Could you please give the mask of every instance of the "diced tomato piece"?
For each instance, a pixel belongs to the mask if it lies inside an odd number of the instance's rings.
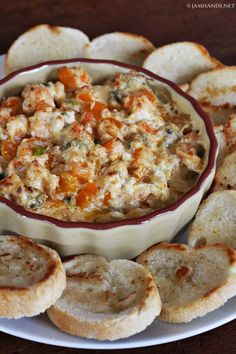
[[[76,203],[78,207],[83,208],[87,207],[89,203],[89,196],[85,191],[81,190],[77,195],[76,199]]]
[[[121,128],[122,124],[122,123],[114,118],[110,117],[112,118],[108,118],[108,120],[116,126],[116,127]]]
[[[83,188],[83,189],[78,192],[76,199],[76,203],[80,208],[84,208],[87,207],[92,197],[96,194],[98,190],[96,184],[93,182],[87,182]]]
[[[87,83],[89,80],[88,81],[88,76],[86,72],[82,73],[80,76],[80,80]]]
[[[92,109],[91,110],[92,113],[96,120],[99,121],[101,118],[101,114],[104,108],[105,110],[106,106],[104,103],[103,103],[96,101]]]
[[[109,202],[111,198],[111,193],[110,192],[106,193],[106,194],[103,201],[104,206],[109,206]]]
[[[77,83],[76,78],[73,73],[70,69],[66,67],[61,67],[63,68],[59,68],[58,72],[58,76],[59,80],[63,83],[66,89],[71,90],[76,89],[77,87]]]
[[[127,97],[124,101],[124,108],[130,112],[132,111],[132,106],[133,108],[134,101],[136,98],[136,96],[135,95],[131,95]]]
[[[91,112],[85,112],[81,121],[81,124],[85,125],[91,123],[93,121],[94,117]]]
[[[2,142],[1,152],[4,159],[9,161],[13,159],[16,156],[17,150],[19,143],[16,142],[11,140],[6,140]]]
[[[140,148],[136,148],[133,155],[133,157],[136,161],[138,159],[142,151],[142,150],[141,146]]]
[[[71,174],[68,172],[63,172],[60,176],[59,185],[57,189],[57,192],[60,193],[71,193],[76,192],[77,187],[78,183],[77,179]]]
[[[141,128],[142,128],[147,132],[153,135],[156,134],[157,131],[149,126],[146,122],[140,122],[139,124]]]
[[[81,129],[83,129],[83,128],[79,126],[78,122],[76,121],[77,122],[73,122],[71,126],[71,130],[76,134],[80,134],[81,133]]]
[[[88,181],[91,177],[91,172],[88,166],[87,162],[83,162],[81,163],[73,163],[71,166],[71,174],[75,177],[76,177],[79,182],[84,183]]]
[[[59,80],[63,83],[66,89],[70,90],[74,90],[81,86],[81,82],[89,83],[90,80],[88,74],[85,72],[84,72],[82,68],[75,68],[61,67],[63,68],[59,68],[58,73]]]
[[[87,182],[85,186],[83,187],[83,191],[84,191],[91,196],[95,195],[97,193],[98,189],[95,183],[93,182]]]
[[[96,121],[100,121],[102,117],[101,114],[104,108],[106,108],[106,106],[105,104],[98,101],[96,101],[91,104],[86,104],[84,110],[86,112],[88,112],[92,114],[96,120]]]
[[[112,151],[114,142],[117,140],[113,138],[113,139],[107,141],[102,144],[103,147],[110,152]]]
[[[82,92],[84,91],[80,92],[76,95],[76,99],[79,99],[85,102],[91,102],[92,100],[92,98],[89,92],[86,91]]]
[[[148,90],[148,89],[143,88],[138,91],[138,96],[146,96],[150,102],[154,103],[158,100],[157,99],[154,93]]]
[[[153,103],[157,102],[157,99],[155,95],[150,91],[144,88],[142,88],[135,92],[135,93],[128,96],[126,98],[124,101],[124,108],[129,111],[131,112],[132,111],[134,106],[141,108],[143,103],[142,101],[142,97],[145,96],[149,101]]]

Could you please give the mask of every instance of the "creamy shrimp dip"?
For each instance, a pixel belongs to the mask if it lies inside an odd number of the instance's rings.
[[[101,85],[93,85],[91,79],[80,65],[72,68],[63,67],[58,70],[58,81],[25,86],[20,95],[2,99],[0,107],[1,175],[0,195],[33,212],[68,221],[105,222],[113,220],[142,216],[171,204],[194,186],[203,169],[204,151],[199,132],[195,129],[190,117],[179,110],[168,94],[154,87],[151,80],[144,75],[136,72],[119,73]]]

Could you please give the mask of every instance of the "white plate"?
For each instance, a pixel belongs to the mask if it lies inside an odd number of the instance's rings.
[[[189,323],[183,324],[169,324],[155,320],[146,330],[141,333],[126,339],[113,342],[103,341],[105,342],[99,342],[95,340],[89,340],[78,337],[68,335],[58,330],[49,320],[45,314],[32,318],[26,318],[15,320],[0,319],[0,331],[19,337],[42,343],[55,345],[74,348],[89,349],[112,349],[135,348],[161,344],[178,340],[193,336],[213,329],[231,321],[236,318],[236,297],[234,297],[223,306],[217,310],[210,313],[204,317],[196,319]],[[186,239],[186,231],[179,234],[175,239],[176,242],[184,242]]]
[[[196,319],[190,323],[184,324],[168,324],[157,320],[143,332],[127,339],[111,342],[99,342],[95,340],[89,340],[78,337],[68,335],[60,331],[55,327],[51,323],[45,314],[32,318],[26,318],[15,320],[0,319],[0,331],[19,337],[38,342],[66,347],[86,349],[110,349],[135,348],[161,344],[190,337],[213,329],[231,321],[236,318],[236,296],[219,309],[209,314],[202,318]],[[0,78],[3,78],[3,64],[4,56],[0,55]],[[187,233],[183,232],[175,240],[184,242]]]

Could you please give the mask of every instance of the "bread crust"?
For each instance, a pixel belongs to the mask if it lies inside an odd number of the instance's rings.
[[[206,48],[200,44],[195,42],[184,41],[168,44],[160,47],[154,50],[146,59],[143,64],[143,67],[178,84],[184,84],[189,83],[198,75],[203,72],[206,72],[216,68],[225,66],[222,63],[210,55]]]
[[[69,307],[65,309],[61,305],[59,301],[46,311],[50,319],[55,325],[63,331],[70,334],[90,338],[94,338],[98,340],[109,340],[111,341],[128,337],[143,330],[152,323],[155,318],[160,312],[161,306],[161,302],[158,291],[150,274],[146,269],[142,267],[143,268],[140,276],[143,280],[145,288],[142,298],[140,298],[137,304],[125,310],[120,310],[108,315],[105,313],[101,316],[94,317],[94,313],[91,319],[90,313],[86,316],[76,316]],[[83,278],[92,282],[99,280],[93,277],[91,278],[84,273],[80,276],[74,277],[79,286],[82,278]],[[67,279],[68,284],[71,280],[69,275]],[[135,263],[127,260],[122,260],[125,262]],[[80,307],[79,300],[76,306]],[[136,271],[139,271],[138,266]]]
[[[37,64],[40,62],[61,59],[69,59],[75,57],[85,57],[85,47],[89,44],[89,39],[86,34],[79,30],[68,27],[52,26],[48,24],[41,24],[32,27],[18,37],[11,45],[7,52],[4,63],[4,71],[6,75],[16,70],[29,66]],[[37,51],[33,50],[38,46]],[[54,45],[54,54],[52,47]],[[58,46],[55,46],[56,42]]]
[[[155,268],[154,259],[155,254],[159,251],[159,256],[161,251],[166,252],[170,252],[170,256],[173,257],[178,253],[183,254],[186,252],[192,252],[212,250],[217,250],[221,252],[227,264],[228,270],[228,274],[227,279],[213,287],[213,288],[198,296],[196,299],[183,304],[179,301],[179,305],[172,306],[170,305],[165,305],[165,301],[162,290],[163,282],[160,284],[157,273],[153,275],[157,285],[159,286],[163,304],[159,320],[174,323],[188,322],[197,317],[203,316],[221,306],[230,298],[236,295],[236,252],[228,246],[219,244],[217,245],[208,245],[192,248],[186,245],[162,243],[161,244],[153,246],[143,253],[137,258],[137,262],[147,267],[152,272],[150,263],[152,263],[152,267]],[[179,281],[191,281],[191,278],[184,278]],[[168,279],[170,283],[165,284],[169,284],[173,281],[169,277]],[[177,272],[173,275],[175,280]],[[199,262],[201,262],[201,257],[199,257]],[[171,287],[168,291],[171,293]],[[174,286],[174,282],[170,287]],[[194,273],[194,269],[191,271]]]
[[[37,255],[39,253],[44,258],[47,263],[47,271],[38,281],[32,281],[32,283],[27,286],[20,287],[18,286],[7,286],[7,281],[5,285],[0,287],[0,317],[13,318],[17,319],[26,316],[28,317],[35,316],[43,312],[54,303],[61,295],[65,287],[66,283],[65,273],[60,259],[57,253],[53,250],[45,246],[33,243],[31,240],[24,237],[16,236],[0,236],[0,238],[6,238],[11,240],[11,242],[16,243],[23,249],[29,250]],[[12,264],[10,260],[8,264]]]
[[[154,45],[146,38],[140,35],[126,32],[115,32],[102,35],[95,38],[90,42],[86,48],[86,57],[90,58],[101,59],[107,59],[121,61],[130,64],[137,65],[141,65],[146,58],[154,49]]]
[[[222,164],[218,170],[215,176],[215,184],[214,189],[215,191],[230,190],[236,190],[236,173],[235,175],[236,169],[236,151],[233,152],[225,157]]]
[[[188,244],[191,246],[196,246],[200,244],[208,244],[223,243],[235,249],[236,245],[235,229],[236,223],[235,219],[236,191],[234,190],[226,190],[222,191],[217,191],[211,194],[201,203],[194,220],[189,230],[188,239]],[[219,171],[221,170],[223,165],[220,166]]]

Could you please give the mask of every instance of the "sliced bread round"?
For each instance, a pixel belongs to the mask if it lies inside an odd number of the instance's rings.
[[[181,322],[188,322],[197,317],[202,316],[224,304],[230,298],[236,294],[236,252],[232,249],[224,245],[212,245],[199,247],[195,249],[182,244],[175,244],[161,243],[150,248],[138,257],[137,262],[147,267],[151,273],[159,290],[162,302],[162,310],[159,319],[164,321],[176,323]]]
[[[87,57],[91,58],[100,59],[106,59],[115,60],[126,63],[136,65],[141,65],[146,57],[153,51],[154,47],[152,43],[147,39],[143,36],[130,33],[115,32],[102,35],[92,40],[88,46],[86,51]]]
[[[236,66],[229,67],[224,67],[213,70],[209,72],[200,74],[191,82],[190,89],[188,93],[198,100],[202,106],[205,111],[207,111],[212,118],[215,124],[224,124],[227,119],[229,115],[236,112],[236,93],[235,89],[236,85]]]
[[[229,191],[225,190],[212,193],[209,197],[202,202],[196,214],[195,219],[189,231],[188,244],[192,246],[197,246],[201,244],[207,244],[224,243],[235,249],[236,249],[236,191]]]
[[[151,53],[146,59],[143,65],[143,67],[153,72],[178,84],[183,84],[188,83],[199,74],[203,72],[206,72],[212,69],[223,65],[218,61],[214,58],[211,57],[206,48],[199,44],[194,42],[179,42],[166,45],[158,48]]]
[[[228,119],[224,127],[224,132],[225,138],[229,151],[233,152],[234,151],[236,150],[236,114],[232,114]]]
[[[236,151],[232,152],[232,153],[225,157],[215,176],[215,182],[214,189],[215,191],[230,190],[236,190]],[[235,233],[236,233],[236,229],[235,228]]]
[[[224,126],[222,125],[217,125],[215,126],[214,127],[214,132],[216,136],[218,143],[218,147],[217,164],[217,168],[221,165],[224,159],[228,154],[228,147],[224,131]]]
[[[13,318],[28,317],[35,316],[47,310],[61,295],[66,285],[66,278],[62,263],[57,253],[53,250],[45,246],[33,243],[32,241],[24,237],[16,236],[0,236],[0,317]]]
[[[63,331],[74,335],[101,340],[116,340],[120,338],[128,337],[143,330],[152,323],[156,316],[160,313],[161,307],[161,303],[158,291],[152,278],[148,270],[142,266],[134,262],[125,259],[108,261],[103,256],[87,255],[82,255],[74,257],[70,260],[63,263],[67,277],[67,285],[62,296],[47,312],[49,317],[54,324]]]
[[[42,24],[31,28],[17,38],[8,50],[5,60],[5,74],[8,74],[16,70],[42,62],[52,60],[77,58],[85,56],[85,47],[89,44],[89,39],[86,34],[79,30],[65,27],[51,26],[47,24]]]

